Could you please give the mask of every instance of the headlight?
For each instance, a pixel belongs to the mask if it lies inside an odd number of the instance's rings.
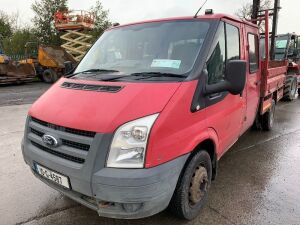
[[[115,133],[111,146],[109,154],[107,161],[107,167],[114,168],[144,168],[144,163],[145,157],[148,138],[152,127],[159,114],[148,116],[125,124],[118,129]]]

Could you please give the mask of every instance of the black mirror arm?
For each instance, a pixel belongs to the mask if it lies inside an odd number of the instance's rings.
[[[221,82],[220,82],[216,84],[209,85],[209,84],[206,85],[204,93],[206,97],[207,96],[214,94],[220,93],[226,91],[228,91],[230,88],[230,83],[227,81],[223,81]]]

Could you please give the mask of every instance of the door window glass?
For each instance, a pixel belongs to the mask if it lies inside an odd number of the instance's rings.
[[[218,31],[217,32],[217,38],[213,46],[214,46],[213,51],[211,54],[207,63],[208,77],[208,84],[214,84],[219,82],[223,80],[224,78],[225,67],[226,55],[225,34],[224,23],[222,22],[219,27]]]
[[[248,34],[249,52],[249,57],[250,73],[256,73],[259,68],[259,63],[258,58],[259,60],[258,49],[258,39],[257,35],[252,34]]]
[[[227,24],[226,23],[227,48],[227,60],[236,60],[240,59],[240,41],[239,30],[237,27]]]
[[[240,46],[239,29],[231,25],[221,22],[218,29],[214,43],[213,43],[211,52],[209,55],[207,63],[208,79],[208,84],[215,84],[223,81],[225,77],[226,63],[231,60],[236,60],[240,59]]]

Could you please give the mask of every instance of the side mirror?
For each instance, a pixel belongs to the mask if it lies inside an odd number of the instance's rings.
[[[71,61],[68,61],[64,62],[65,71],[63,72],[65,72],[64,75],[68,75],[73,72],[74,68],[75,68],[72,62]]]
[[[246,82],[246,78],[247,62],[242,60],[232,60],[227,63],[227,65],[225,73],[225,80],[216,84],[208,85],[206,85],[205,95],[209,95],[218,93],[226,91],[234,95],[238,95],[242,93],[245,87]]]

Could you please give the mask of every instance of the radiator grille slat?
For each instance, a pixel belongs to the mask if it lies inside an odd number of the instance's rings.
[[[35,142],[31,141],[31,144],[37,148],[48,153],[59,157],[76,163],[82,164],[86,161],[84,159],[76,157],[59,152],[55,151],[51,149],[41,145]]]
[[[75,129],[64,127],[56,125],[43,121],[40,120],[36,118],[32,117],[31,120],[41,125],[52,129],[61,131],[65,132],[82,136],[89,137],[94,137],[96,133],[94,132],[86,131]]]

